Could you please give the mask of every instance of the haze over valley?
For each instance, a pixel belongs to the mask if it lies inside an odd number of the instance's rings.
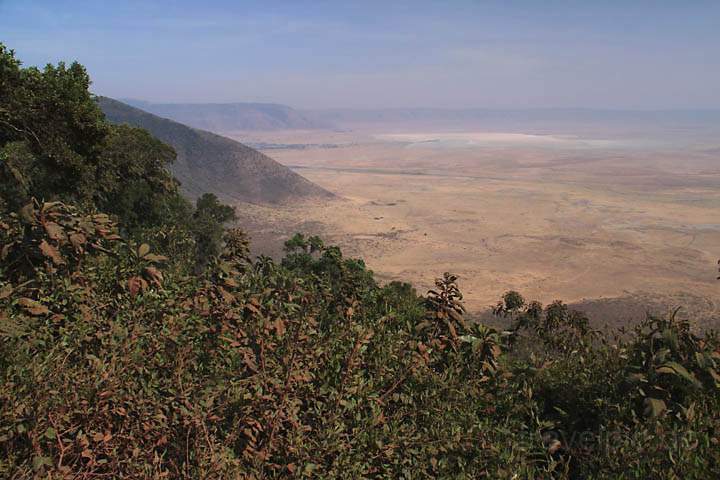
[[[718,111],[466,110],[303,111],[291,117],[313,119],[293,127],[280,123],[296,110],[285,106],[263,113],[269,116],[251,124],[238,106],[214,106],[210,117],[204,105],[163,106],[163,114],[178,121],[195,109],[216,132],[254,147],[332,194],[336,198],[298,197],[279,205],[238,203],[240,222],[256,240],[256,253],[282,255],[282,242],[296,231],[319,235],[351,255],[363,258],[382,281],[410,280],[421,292],[431,287],[438,274],[450,270],[462,278],[466,303],[473,315],[482,316],[504,291],[515,289],[546,303],[559,298],[582,306],[598,323],[631,324],[641,320],[647,311],[663,312],[683,304],[681,315],[692,316],[695,322],[715,324],[718,310],[714,263],[720,239],[720,163]]]
[[[466,303],[476,313],[492,305],[501,293],[512,288],[545,302],[561,299],[572,302],[629,298],[628,322],[645,314],[632,299],[644,293],[648,309],[669,308],[682,304],[707,320],[718,312],[715,263],[720,236],[720,157],[711,142],[680,150],[663,145],[663,138],[655,139],[660,146],[645,146],[646,139],[587,139],[575,136],[485,132],[429,133],[425,130],[402,134],[388,134],[370,128],[363,132],[302,134],[311,147],[271,148],[266,153],[342,199],[331,202],[305,205],[262,214],[274,219],[276,226],[261,230],[256,235],[303,230],[320,234],[362,259],[384,280],[412,279],[421,290],[430,287],[438,272],[428,270],[428,264],[458,274],[463,280]],[[302,140],[294,133],[235,136],[245,141],[293,145]],[[317,146],[330,143],[337,148]],[[292,221],[302,215],[303,223]]]

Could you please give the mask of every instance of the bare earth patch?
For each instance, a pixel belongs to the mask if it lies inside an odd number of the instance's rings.
[[[643,298],[648,298],[648,308],[671,308],[684,302],[702,324],[718,318],[720,283],[716,281],[716,263],[720,255],[720,162],[717,154],[703,150],[672,151],[605,144],[597,145],[560,137],[537,140],[514,134],[445,134],[367,135],[334,133],[323,139],[317,132],[307,148],[297,148],[297,136],[288,139],[292,147],[269,150],[272,157],[343,199],[291,205],[276,209],[243,205],[240,213],[260,244],[260,253],[279,254],[281,240],[296,230],[320,234],[330,243],[339,244],[347,255],[361,256],[382,280],[409,280],[421,291],[432,286],[433,279],[447,270],[459,275],[468,308],[477,314],[496,302],[502,293],[513,288],[529,298],[547,302],[557,299],[582,304],[591,312],[627,310],[636,318]],[[273,144],[283,144],[282,134],[274,133]]]

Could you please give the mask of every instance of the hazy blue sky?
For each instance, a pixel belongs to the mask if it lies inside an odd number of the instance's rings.
[[[0,0],[0,38],[28,64],[78,60],[89,68],[96,93],[158,101],[273,101],[300,107],[503,107],[720,108],[720,1],[609,1],[411,1],[269,1],[246,2],[234,0],[124,1]]]

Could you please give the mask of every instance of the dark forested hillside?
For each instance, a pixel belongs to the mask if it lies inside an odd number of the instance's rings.
[[[493,311],[506,327],[502,331],[466,318],[460,280],[449,272],[438,276],[435,288],[420,296],[408,283],[379,284],[361,259],[348,258],[318,238],[297,234],[285,243],[285,257],[278,262],[266,257],[250,258],[247,238],[241,228],[223,229],[234,211],[211,194],[201,195],[193,206],[181,197],[167,168],[174,150],[138,127],[108,125],[89,91],[88,74],[80,64],[26,68],[0,43],[0,478],[17,479],[237,479],[429,479],[720,479],[720,340],[714,332],[698,332],[672,315],[648,318],[631,331],[601,332],[593,330],[585,317],[559,301],[544,306],[508,291]],[[186,135],[186,128],[105,100],[105,106],[117,106],[115,121],[122,121],[121,111],[141,118],[167,138]]]
[[[192,198],[204,192],[212,192],[225,202],[242,201],[258,203],[276,203],[314,197],[332,197],[330,193],[263,154],[238,142],[206,131],[194,129],[171,120],[165,119],[106,97],[100,97],[97,101],[109,121],[116,124],[128,124],[145,129],[157,138],[173,147],[177,153],[177,159],[170,167],[173,174],[181,183],[181,189]]]

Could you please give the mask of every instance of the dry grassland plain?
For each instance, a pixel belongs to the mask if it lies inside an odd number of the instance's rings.
[[[295,231],[321,235],[327,243],[339,245],[347,255],[361,257],[382,281],[409,280],[421,293],[432,286],[433,280],[447,270],[458,275],[468,311],[479,316],[510,288],[545,303],[558,299],[584,306],[597,323],[630,324],[652,309],[662,312],[677,306],[697,324],[719,326],[720,282],[716,281],[720,244],[720,150],[712,143],[678,147],[647,140],[584,139],[573,136],[471,131],[451,132],[418,131],[390,133],[367,130],[363,132],[276,132],[245,134],[234,133],[230,136],[262,148],[265,153],[338,196],[338,200],[270,208],[241,204],[238,210],[253,236],[259,253],[278,254],[282,240]]]

